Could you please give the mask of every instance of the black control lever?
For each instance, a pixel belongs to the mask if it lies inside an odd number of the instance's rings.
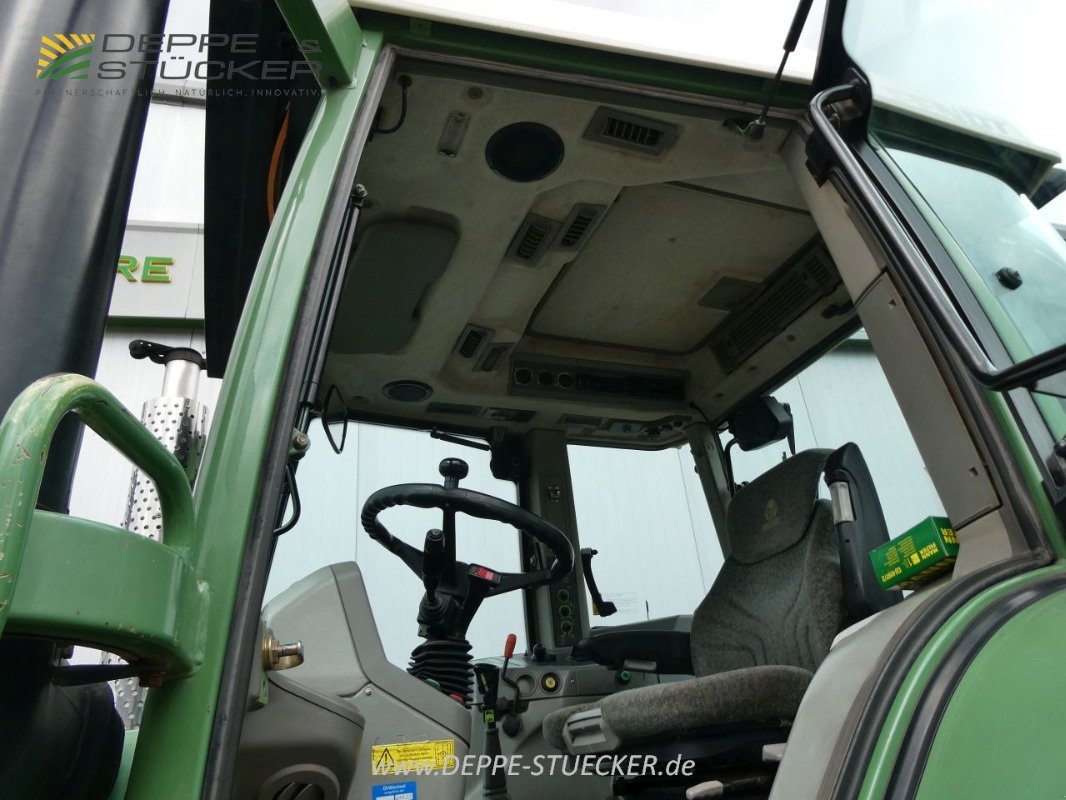
[[[605,601],[599,591],[592,572],[592,558],[599,552],[591,548],[581,548],[580,553],[583,573],[592,602],[592,611],[595,616],[607,617],[617,612],[617,607],[613,602]]]
[[[473,666],[479,690],[482,696],[482,706],[483,718],[486,724],[485,741],[485,756],[492,758],[490,771],[484,778],[483,797],[487,800],[510,800],[506,784],[506,769],[496,767],[497,759],[502,753],[499,731],[496,725],[496,706],[500,675],[500,670],[496,665],[480,663]]]
[[[505,641],[503,665],[500,670],[500,680],[514,690],[514,698],[509,705],[505,702],[503,709],[505,713],[502,724],[503,730],[508,736],[515,737],[522,727],[521,719],[519,715],[525,708],[521,700],[521,690],[517,682],[507,677],[506,673],[510,661],[513,656],[517,641],[515,633],[509,633]]]
[[[420,605],[419,622],[427,626],[443,622],[447,611],[447,605],[437,593],[437,589],[446,566],[447,554],[444,532],[439,529],[431,529],[426,534],[423,551],[422,576],[425,593]]]

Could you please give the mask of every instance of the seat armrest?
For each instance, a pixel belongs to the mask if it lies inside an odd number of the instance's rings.
[[[588,659],[613,669],[622,669],[626,662],[649,662],[654,665],[654,671],[663,674],[693,674],[690,642],[691,614],[626,625],[597,627],[592,629],[588,637],[577,644],[572,654],[576,657]]]

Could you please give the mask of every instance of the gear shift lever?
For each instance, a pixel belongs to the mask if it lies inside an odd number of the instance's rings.
[[[485,755],[492,759],[492,766],[484,781],[483,796],[486,800],[510,800],[506,785],[506,771],[495,767],[496,757],[502,755],[499,732],[496,726],[496,708],[501,669],[493,664],[475,664],[474,669],[482,699],[483,718],[486,724],[485,743]],[[516,635],[509,634],[505,643],[503,672],[513,654],[516,642]]]

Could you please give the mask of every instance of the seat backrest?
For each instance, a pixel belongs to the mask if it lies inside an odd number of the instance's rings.
[[[889,540],[889,534],[874,482],[859,448],[855,443],[848,443],[828,456],[825,471],[825,481],[829,488],[842,572],[845,623],[850,625],[901,601],[903,593],[881,589],[869,556],[870,552]]]
[[[825,656],[844,619],[840,562],[830,502],[818,498],[819,484],[831,450],[806,450],[786,460],[745,486],[733,497],[727,511],[729,553],[707,597],[694,612],[691,636],[692,662],[696,676],[761,665],[792,665],[813,671]]]

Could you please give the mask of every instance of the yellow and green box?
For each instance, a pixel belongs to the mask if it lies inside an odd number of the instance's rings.
[[[951,568],[955,561],[959,548],[957,536],[948,519],[943,517],[928,517],[903,534],[871,551],[870,556],[874,570],[882,587],[886,589],[913,589]]]

